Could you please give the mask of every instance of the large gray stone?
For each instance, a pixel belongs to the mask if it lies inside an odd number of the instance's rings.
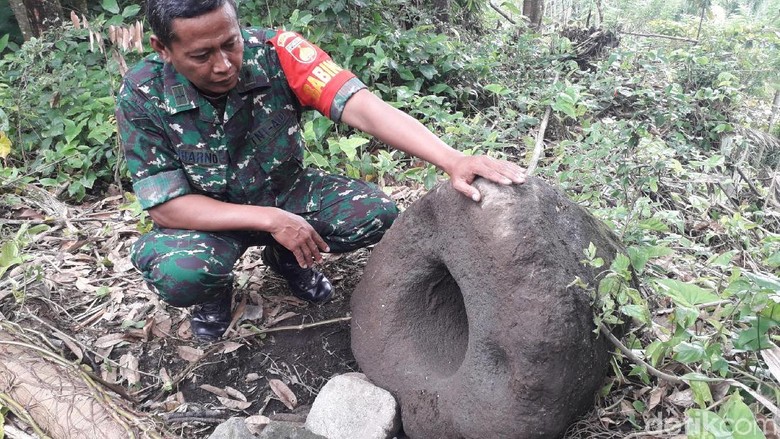
[[[306,429],[302,423],[283,421],[271,421],[263,430],[257,439],[327,439],[322,436],[316,434]]]
[[[331,439],[388,439],[393,437],[400,427],[400,414],[397,402],[389,392],[372,384],[357,374],[335,376],[329,380],[320,391],[313,404],[306,421],[306,427],[311,431]]]
[[[232,417],[231,418],[217,426],[208,439],[254,439],[257,437],[251,433],[251,432],[242,418]]]
[[[589,293],[576,286],[575,278],[596,286],[599,272],[581,263],[591,241],[608,266],[621,246],[615,237],[597,220],[542,181],[532,177],[523,185],[501,186],[479,179],[475,184],[484,196],[479,204],[456,192],[448,182],[440,185],[405,211],[374,250],[352,299],[352,349],[361,368],[371,381],[392,393],[400,402],[404,432],[413,439],[460,438],[553,438],[561,435],[577,416],[592,406],[594,393],[602,383],[609,357],[605,339],[595,334]]]

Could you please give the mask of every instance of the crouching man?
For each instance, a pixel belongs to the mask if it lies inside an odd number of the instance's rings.
[[[300,114],[310,109],[361,130],[394,147],[432,163],[448,173],[455,188],[478,203],[480,195],[470,184],[478,175],[502,184],[523,183],[525,171],[512,164],[482,156],[467,156],[450,147],[414,119],[377,98],[352,72],[344,70],[319,48],[293,32],[240,27],[234,0],[147,0],[147,17],[154,33],[150,42],[155,51],[126,73],[117,103],[116,113],[119,133],[136,195],[156,227],[132,245],[132,261],[147,282],[170,306],[193,307],[191,326],[194,336],[208,341],[221,337],[230,322],[234,263],[251,246],[263,246],[263,263],[286,279],[293,295],[313,303],[324,303],[334,294],[330,281],[314,266],[322,260],[321,252],[346,252],[377,243],[399,213],[394,203],[377,188],[365,182],[304,167]]]

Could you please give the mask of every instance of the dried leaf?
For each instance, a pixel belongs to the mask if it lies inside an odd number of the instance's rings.
[[[182,339],[189,339],[193,336],[190,330],[190,323],[189,319],[185,319],[179,326],[177,330],[177,336]]]
[[[84,277],[79,277],[75,283],[76,288],[81,292],[92,293],[96,292],[98,288],[90,284],[91,279]]]
[[[223,347],[220,351],[220,353],[228,353],[233,352],[242,347],[243,345],[244,344],[233,342],[227,341],[223,343]]]
[[[70,14],[71,21],[74,27],[74,28],[79,29],[81,25],[80,21],[77,14],[72,10]]]
[[[253,404],[250,402],[242,401],[238,401],[228,398],[220,397],[218,396],[217,398],[223,405],[229,409],[236,410],[244,410],[250,407]]]
[[[186,361],[190,362],[194,362],[199,360],[203,356],[204,352],[202,350],[187,346],[177,346],[177,352],[180,357]]]
[[[234,399],[243,401],[247,401],[247,399],[245,395],[236,389],[233,388],[229,386],[225,386],[225,391],[228,395],[230,397]]]
[[[136,21],[135,25],[136,43],[136,49],[138,53],[143,53],[143,35],[144,37],[143,29],[143,25],[141,21]]]
[[[208,384],[205,384],[198,386],[202,389],[215,395],[221,397],[228,398],[230,397],[228,393],[224,390],[220,388]]]
[[[666,398],[667,401],[675,405],[682,407],[688,408],[693,406],[694,402],[693,393],[691,389],[687,389],[682,391],[676,391]]]
[[[27,208],[29,209],[24,209],[17,215],[21,219],[36,219],[40,220],[45,218],[44,214],[36,210]]]
[[[103,366],[101,370],[101,378],[105,381],[109,383],[117,383],[117,368],[113,367],[107,367]]]
[[[281,381],[277,379],[270,379],[269,384],[273,392],[279,399],[288,409],[292,410],[296,407],[297,403],[297,398],[290,388],[285,384]]]
[[[165,369],[164,367],[160,369],[160,374],[159,372],[160,377],[163,382],[164,387],[172,386],[173,382],[166,368]]]
[[[767,439],[780,439],[780,428],[775,421],[767,417],[760,413],[756,413],[756,420],[761,427],[766,438]]]
[[[171,317],[166,314],[159,314],[155,316],[155,323],[152,329],[152,334],[156,337],[161,338],[165,338],[170,337],[171,333],[172,323]]]
[[[263,317],[263,307],[255,305],[247,305],[239,321],[239,322],[248,321],[246,320],[253,321],[262,321]]]
[[[100,53],[105,53],[105,47],[104,40],[102,34],[103,33],[97,32],[94,34],[96,35],[96,39],[98,43],[98,46]]]
[[[282,321],[292,317],[298,316],[300,314],[290,311],[288,311],[279,316],[276,317],[267,321],[265,326],[267,327],[271,327]]]
[[[123,378],[127,381],[128,385],[133,386],[140,382],[140,374],[138,370],[139,363],[139,359],[130,353],[121,356],[119,361],[120,365],[120,372]]]
[[[768,368],[770,372],[779,383],[780,381],[780,348],[772,343],[772,347],[768,349],[761,350],[760,353],[762,357],[766,363]]]
[[[79,363],[83,360],[83,352],[81,348],[77,345],[67,336],[58,334],[59,333],[54,333],[53,335],[64,343],[77,358]]]
[[[110,348],[127,340],[125,334],[117,333],[102,336],[95,341],[94,346],[101,349],[105,349]]]
[[[647,408],[649,410],[651,410],[657,406],[661,401],[666,392],[666,389],[662,387],[657,387],[650,392]]]

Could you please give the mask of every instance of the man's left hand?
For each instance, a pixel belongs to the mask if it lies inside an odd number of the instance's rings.
[[[502,160],[495,159],[484,155],[476,156],[463,156],[459,158],[449,171],[449,175],[454,188],[476,202],[481,201],[481,195],[477,189],[471,185],[477,177],[482,177],[499,184],[507,185],[524,183],[526,179],[526,170],[512,163]]]

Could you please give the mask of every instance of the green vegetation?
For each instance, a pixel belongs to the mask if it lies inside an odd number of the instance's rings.
[[[266,1],[241,1],[242,21],[258,25],[283,26],[302,32],[362,78],[387,101],[417,117],[455,147],[471,154],[488,154],[528,164],[536,144],[535,138],[549,108],[550,122],[544,133],[546,143],[535,172],[606,222],[625,243],[628,257],[618,257],[609,268],[595,256],[595,249],[584,249],[583,262],[605,269],[602,283],[591,287],[599,325],[630,324],[622,342],[634,358],[616,356],[613,378],[603,391],[602,407],[620,405],[620,419],[612,419],[623,432],[670,428],[677,422],[694,438],[763,438],[758,427],[780,402],[780,366],[770,362],[780,335],[780,285],[779,142],[769,135],[772,98],[780,88],[780,30],[777,23],[778,2],[707,2],[700,30],[701,2],[614,2],[606,6],[604,23],[647,33],[699,39],[699,43],[622,35],[619,47],[605,47],[602,56],[578,59],[581,42],[562,37],[554,25],[538,34],[467,4],[455,9],[464,24],[481,19],[481,27],[453,26],[445,32],[430,13],[399,1],[300,1],[272,7]],[[95,34],[108,39],[108,25],[132,24],[136,10],[114,6],[105,10],[114,13],[91,20],[91,31],[68,25],[61,31],[7,50],[0,62],[0,192],[6,206],[14,206],[12,194],[29,184],[39,184],[72,203],[96,197],[110,184],[129,186],[114,132],[113,101],[120,80],[120,56],[137,57],[122,50],[95,50]],[[308,164],[387,185],[432,185],[441,175],[435,170],[322,117],[310,113],[304,123]],[[0,273],[24,260],[24,241],[34,238],[33,229],[4,227]],[[662,382],[693,395],[691,405],[670,407],[655,393]],[[590,2],[576,2],[583,16]]]

